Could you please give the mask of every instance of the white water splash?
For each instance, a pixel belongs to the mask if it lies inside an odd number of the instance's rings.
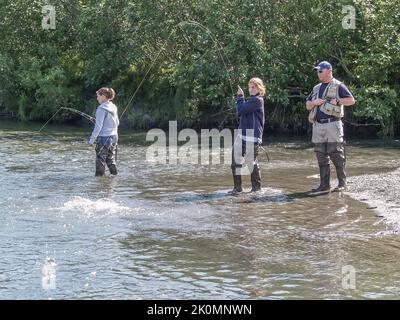
[[[348,212],[348,207],[350,206],[346,205],[344,206],[334,212],[337,214],[344,214]]]
[[[88,215],[100,212],[106,212],[112,214],[119,213],[123,212],[124,213],[131,211],[131,208],[121,205],[117,203],[110,199],[104,199],[92,200],[78,196],[67,202],[58,210],[65,211],[78,211],[83,212]]]

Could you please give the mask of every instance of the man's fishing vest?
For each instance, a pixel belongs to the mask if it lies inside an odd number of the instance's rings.
[[[339,88],[341,83],[338,79],[333,78],[331,82],[327,86],[321,98],[328,101],[319,107],[321,111],[328,115],[334,116],[341,119],[344,115],[344,105],[334,105],[329,102],[332,99],[339,99]],[[319,96],[319,92],[322,82],[313,88],[312,96],[312,100],[316,100]],[[310,110],[309,118],[309,122],[314,123],[316,118],[317,108],[316,106],[311,112]]]

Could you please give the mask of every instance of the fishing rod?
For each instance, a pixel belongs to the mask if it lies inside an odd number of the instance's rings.
[[[228,75],[228,78],[231,91],[232,102],[234,101],[235,97],[233,86],[232,82],[233,82],[231,77],[230,72],[234,70],[234,66],[230,61],[226,53],[224,48],[220,45],[219,46],[219,42],[212,32],[205,26],[198,22],[193,20],[186,21],[187,24],[193,25],[198,27],[204,31],[207,32],[210,37],[213,41],[217,48],[217,51]],[[230,114],[235,111],[235,109],[231,107],[227,106],[224,108],[222,108],[221,112],[223,111],[227,111],[229,112],[220,123],[218,127],[220,131],[221,130],[225,121],[226,121]],[[224,57],[225,56],[227,63],[225,62]],[[223,55],[221,53],[222,51]]]
[[[74,112],[82,116],[93,123],[94,125],[96,121],[96,119],[95,118],[83,112],[76,109],[65,107],[60,107],[64,110],[68,110],[69,111]]]
[[[76,113],[80,115],[86,119],[90,121],[94,124],[95,124],[95,118],[83,112],[76,109],[71,108],[67,107],[60,107],[52,116],[38,131],[39,132],[41,132],[54,117],[62,110],[64,110]]]
[[[83,117],[91,122],[95,125],[96,125],[96,119],[93,117],[79,110],[73,108],[65,107],[61,106],[46,123],[42,126],[38,132],[41,132],[54,117],[62,110],[63,110],[75,113]],[[117,160],[117,147],[115,155],[115,156]],[[102,151],[102,150],[103,149],[99,150]],[[97,150],[96,153],[98,153]]]

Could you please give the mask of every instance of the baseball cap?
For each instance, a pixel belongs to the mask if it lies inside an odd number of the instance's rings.
[[[319,70],[327,69],[330,70],[332,69],[332,65],[327,61],[323,61],[321,62],[316,66],[312,69]]]

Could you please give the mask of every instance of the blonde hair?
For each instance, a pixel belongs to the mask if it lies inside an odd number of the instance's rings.
[[[103,96],[110,100],[113,100],[115,96],[115,92],[114,89],[105,87],[103,87],[96,91],[96,94]]]
[[[250,78],[249,83],[250,83],[254,84],[258,89],[260,93],[261,96],[264,96],[266,93],[266,89],[263,80],[259,79],[261,78]]]

